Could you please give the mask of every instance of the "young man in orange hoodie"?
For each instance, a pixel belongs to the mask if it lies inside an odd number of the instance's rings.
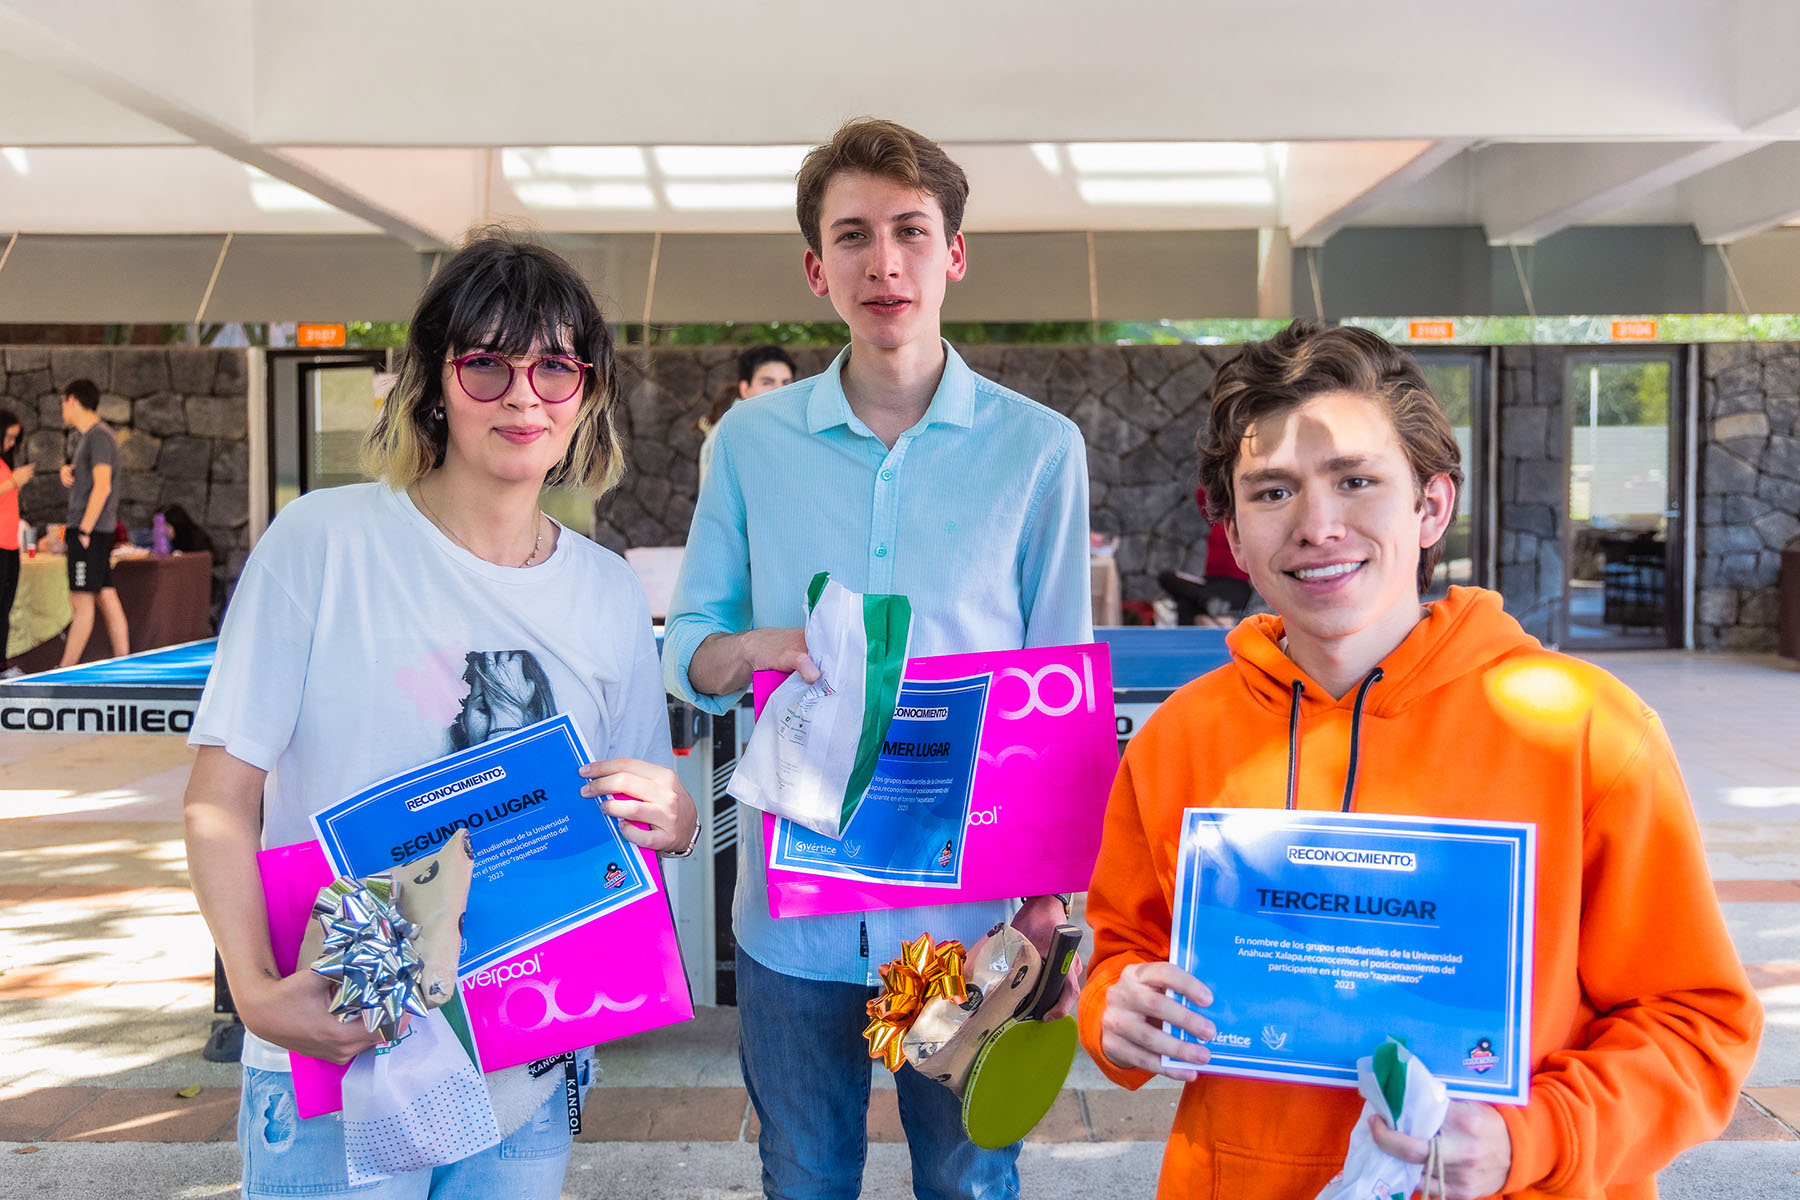
[[[1455,1101],[1437,1139],[1451,1196],[1655,1197],[1655,1171],[1725,1126],[1758,1045],[1762,1012],[1725,931],[1676,759],[1654,712],[1604,670],[1544,649],[1503,612],[1498,594],[1465,587],[1422,606],[1462,479],[1454,436],[1412,359],[1367,330],[1297,324],[1225,364],[1212,383],[1210,421],[1198,439],[1209,518],[1226,521],[1233,551],[1275,613],[1246,619],[1227,638],[1233,661],[1175,693],[1130,743],[1113,790],[1087,909],[1096,949],[1080,1012],[1083,1043],[1110,1078],[1133,1089],[1159,1073],[1186,1083],[1164,1158],[1159,1197],[1312,1198],[1340,1168],[1363,1102],[1356,1091],[1162,1068],[1163,1053],[1193,1061],[1195,1050],[1162,1032],[1168,1020],[1204,1042],[1214,1035],[1207,984],[1168,962],[1179,827],[1184,806],[1288,807],[1534,822],[1538,831],[1530,1102],[1521,1108]],[[1388,1154],[1422,1163],[1429,1147],[1373,1118],[1370,1133]]]

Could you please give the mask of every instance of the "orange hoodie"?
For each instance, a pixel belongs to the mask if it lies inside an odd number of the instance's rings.
[[[1297,807],[1337,810],[1345,794],[1362,691],[1352,808],[1359,811],[1536,822],[1538,831],[1530,1102],[1501,1109],[1513,1146],[1504,1195],[1635,1199],[1656,1197],[1654,1174],[1682,1151],[1723,1129],[1759,1043],[1762,1012],[1724,928],[1686,791],[1660,721],[1633,693],[1598,667],[1544,650],[1505,613],[1495,592],[1455,587],[1381,664],[1377,680],[1335,700],[1285,656],[1278,617],[1247,618],[1227,638],[1234,661],[1174,693],[1129,744],[1111,794],[1102,845],[1086,906],[1096,945],[1079,1015],[1083,1042],[1102,1070],[1124,1087],[1139,1088],[1151,1075],[1113,1066],[1099,1049],[1105,994],[1127,965],[1168,957],[1178,832],[1183,806],[1279,807],[1288,794],[1290,718],[1299,681]],[[1162,1167],[1158,1197],[1308,1200],[1340,1169],[1362,1100],[1353,1090],[1204,1074],[1184,1088]]]

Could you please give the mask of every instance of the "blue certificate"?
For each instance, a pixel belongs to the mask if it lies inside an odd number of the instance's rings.
[[[857,810],[839,838],[831,839],[783,818],[777,821],[770,866],[839,878],[951,888],[961,886],[964,845],[990,676],[985,674],[956,680],[903,682],[874,775]]]
[[[1203,1071],[1355,1087],[1357,1062],[1388,1036],[1400,1037],[1454,1097],[1523,1105],[1528,1093],[1536,828],[1530,824],[1258,809],[1186,809],[1180,843],[1170,959],[1212,989],[1215,1003],[1203,1012],[1218,1027],[1207,1064],[1164,1063]]]
[[[341,874],[373,875],[437,849],[460,829],[468,829],[475,858],[458,971],[465,976],[535,946],[563,932],[658,891],[635,846],[624,839],[614,819],[601,812],[595,799],[582,796],[578,768],[593,760],[571,718],[560,715],[390,777],[313,815],[313,825],[332,867]]]

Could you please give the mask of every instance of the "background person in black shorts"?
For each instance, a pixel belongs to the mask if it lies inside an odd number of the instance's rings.
[[[119,458],[116,434],[96,415],[101,394],[94,381],[77,378],[64,389],[62,412],[64,423],[79,434],[70,463],[61,468],[62,483],[70,489],[66,536],[69,586],[73,613],[61,662],[64,667],[79,663],[92,630],[97,602],[115,655],[128,653],[128,624],[117,593],[111,584],[110,560],[119,503],[114,478]]]

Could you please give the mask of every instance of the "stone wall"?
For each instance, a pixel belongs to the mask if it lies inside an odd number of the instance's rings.
[[[216,547],[215,577],[224,585],[235,579],[247,551],[248,477],[246,353],[241,349],[11,346],[0,350],[4,370],[0,406],[17,413],[24,427],[25,453],[18,460],[36,463],[37,473],[21,494],[22,516],[38,526],[66,521],[68,493],[58,478],[71,438],[61,419],[61,389],[76,378],[91,378],[103,392],[98,414],[117,432],[120,444],[120,518],[130,530],[149,528],[156,507],[178,502],[207,530]]]
[[[1701,510],[1697,558],[1696,644],[1701,648],[1768,652],[1776,648],[1780,551],[1800,535],[1800,345],[1776,343],[1707,345],[1701,351],[1700,472],[1698,486]]]
[[[1497,585],[1508,609],[1532,635],[1549,644],[1564,638],[1564,531],[1567,515],[1567,431],[1563,400],[1563,353],[1559,348],[1503,347],[1498,382],[1498,444]],[[1465,464],[1469,486],[1482,487],[1470,464]]]
[[[1231,349],[1190,346],[972,346],[961,350],[971,368],[1072,418],[1085,434],[1091,485],[1091,520],[1094,531],[1119,535],[1117,558],[1125,600],[1149,600],[1163,594],[1154,577],[1165,568],[1199,572],[1203,563],[1205,525],[1193,498],[1196,481],[1194,438],[1201,415],[1200,399],[1217,365]],[[629,352],[621,383],[626,402],[622,423],[628,442],[629,473],[620,489],[602,501],[597,512],[598,537],[614,549],[685,542],[696,494],[699,435],[693,425],[717,389],[735,383],[735,350],[724,348],[662,348],[645,357]],[[830,362],[831,352],[805,349],[794,354],[801,376],[818,372]]]
[[[19,414],[26,434],[23,456],[40,468],[21,496],[23,515],[38,525],[65,520],[67,494],[56,478],[66,450],[58,390],[76,377],[91,377],[103,388],[101,415],[120,433],[121,516],[129,528],[144,528],[158,504],[179,502],[206,527],[221,555],[215,572],[222,584],[235,579],[247,548],[248,471],[245,352],[183,347],[0,347],[0,405]],[[1119,535],[1118,561],[1126,600],[1151,599],[1161,594],[1154,576],[1164,569],[1201,570],[1204,524],[1192,499],[1200,396],[1231,347],[972,346],[963,353],[973,368],[1073,418],[1087,438],[1094,530]],[[1767,650],[1775,646],[1780,549],[1800,534],[1800,343],[1701,346],[1697,640],[1702,649]],[[1498,585],[1510,610],[1540,639],[1559,641],[1567,497],[1561,347],[1505,347],[1498,384]],[[627,352],[621,378],[630,469],[625,484],[596,509],[599,539],[616,549],[684,542],[697,489],[698,419],[714,391],[734,382],[735,350],[709,347]],[[801,374],[816,373],[830,361],[829,350],[796,350]]]

